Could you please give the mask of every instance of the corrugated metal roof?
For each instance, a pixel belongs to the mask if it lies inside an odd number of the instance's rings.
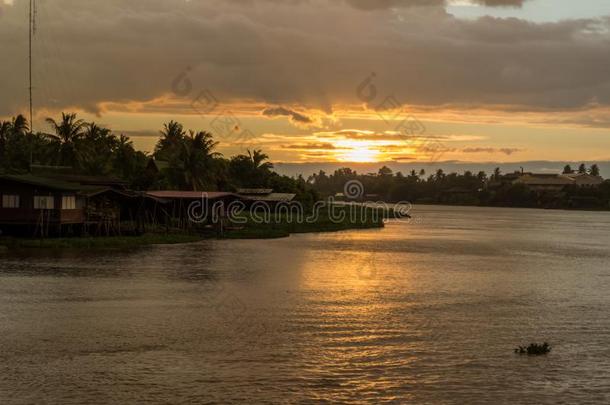
[[[120,190],[110,187],[88,186],[83,186],[79,194],[89,198],[102,194],[106,193],[110,193],[126,198],[136,198],[142,195],[141,193],[129,190]]]
[[[573,174],[565,174],[561,176],[569,178],[573,180],[575,184],[580,185],[589,185],[593,186],[602,184],[605,180],[600,176],[595,176],[585,173],[577,173]]]
[[[240,197],[234,193],[224,192],[211,192],[189,191],[184,191],[164,190],[162,191],[150,191],[146,193],[147,195],[158,198],[167,199],[200,199],[204,198],[209,199],[215,199],[227,197],[231,196]]]
[[[293,200],[296,196],[296,194],[286,193],[273,193],[266,195],[244,196],[246,199],[254,201],[277,202],[288,202]]]
[[[239,194],[252,195],[256,195],[271,194],[273,191],[273,189],[255,188],[241,188],[236,190]]]
[[[19,183],[45,188],[53,190],[64,191],[79,191],[82,187],[78,184],[72,183],[59,180],[36,176],[29,174],[24,174],[22,175],[0,175],[0,179],[2,179]]]

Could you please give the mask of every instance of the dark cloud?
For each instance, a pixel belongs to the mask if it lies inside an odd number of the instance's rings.
[[[406,155],[404,156],[396,156],[392,158],[394,162],[395,161],[397,162],[406,161],[413,161],[417,159],[414,156],[410,155]]]
[[[262,112],[263,116],[272,117],[282,116],[289,117],[292,122],[299,124],[312,124],[313,120],[309,117],[296,111],[287,108],[281,107],[271,107],[263,110]]]
[[[254,102],[281,106],[293,121],[305,123],[312,116],[290,114],[296,104],[329,112],[341,106],[366,105],[374,107],[393,94],[400,104],[431,108],[450,105],[460,109],[480,107],[511,111],[558,111],[610,105],[610,23],[606,20],[571,20],[541,24],[515,19],[485,18],[464,21],[449,14],[441,7],[404,7],[391,11],[361,12],[370,2],[307,1],[145,0],[107,0],[103,1],[57,0],[39,3],[38,32],[34,47],[35,108],[64,109],[79,107],[98,112],[104,102],[125,103],[179,96],[188,105],[207,89],[220,104]],[[27,0],[15,0],[14,5],[5,7],[0,26],[0,48],[6,56],[0,65],[0,115],[14,114],[27,106]],[[387,7],[423,3],[387,0],[374,3]],[[517,5],[521,2],[487,0],[488,5]],[[364,98],[359,85],[375,89]],[[157,111],[171,109],[175,104],[168,102]],[[373,71],[376,75],[370,83],[364,83]]]
[[[481,147],[470,147],[462,149],[462,153],[487,153],[491,154],[496,153],[502,153],[509,156],[515,153],[523,151],[523,149],[515,148],[503,148]]]
[[[301,143],[299,144],[284,145],[283,148],[287,149],[304,150],[333,150],[337,148],[332,144],[330,143]]]

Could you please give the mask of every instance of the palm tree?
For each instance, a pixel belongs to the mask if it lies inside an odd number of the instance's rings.
[[[211,133],[204,131],[200,131],[196,133],[193,131],[189,131],[189,137],[191,141],[194,148],[203,152],[204,155],[209,158],[212,158],[220,156],[220,153],[212,151],[218,146],[218,142],[214,141]]]
[[[62,119],[58,122],[51,118],[47,118],[46,122],[50,124],[55,133],[54,135],[50,135],[50,137],[55,139],[63,144],[73,144],[83,133],[83,129],[86,125],[85,121],[76,118],[76,113],[67,114],[62,112]]]
[[[76,160],[76,143],[81,137],[86,124],[82,119],[76,119],[76,114],[70,114],[62,113],[62,118],[59,122],[54,120],[53,118],[47,118],[46,122],[50,124],[55,134],[47,134],[48,137],[57,144],[58,154],[58,163],[64,165],[73,165]]]
[[[98,126],[95,122],[85,124],[85,129],[80,137],[76,142],[76,156],[79,164],[79,168],[88,174],[95,175],[102,175],[107,174],[111,171],[112,167],[113,154],[116,148],[118,142],[116,137],[112,134],[110,129]]]
[[[160,159],[165,160],[170,160],[174,154],[178,153],[186,135],[183,125],[173,120],[164,124],[164,128],[161,132],[161,137],[155,147],[155,156]]]
[[[266,171],[272,170],[274,166],[269,162],[264,162],[270,159],[268,155],[262,152],[262,150],[254,150],[252,151],[248,150],[248,154],[255,170]]]
[[[24,116],[20,114],[16,117],[12,119],[12,125],[11,123],[13,133],[24,135],[29,131],[29,128],[27,120]]]
[[[189,131],[189,135],[185,137],[182,143],[182,152],[180,158],[180,167],[183,171],[185,182],[186,185],[195,191],[201,191],[213,183],[213,169],[212,161],[221,155],[213,151],[219,143],[213,140],[213,136],[209,133],[204,131],[197,132]]]
[[[131,179],[135,170],[135,149],[131,140],[125,135],[121,134],[117,139],[115,149],[113,166],[123,179]]]

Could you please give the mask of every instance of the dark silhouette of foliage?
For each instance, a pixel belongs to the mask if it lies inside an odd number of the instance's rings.
[[[578,169],[578,173],[583,174],[587,173],[586,165],[583,163],[581,164],[580,164]]]
[[[598,176],[600,175],[600,171],[598,166],[597,164],[593,164],[590,169],[589,172],[590,174],[594,176]]]
[[[513,351],[518,354],[537,355],[543,355],[547,354],[551,351],[551,347],[546,341],[542,344],[532,343],[526,347],[520,346]]]
[[[301,177],[293,178],[275,173],[267,155],[261,150],[254,150],[225,160],[216,150],[218,144],[210,133],[203,131],[187,131],[180,123],[173,121],[164,124],[153,154],[149,155],[135,150],[132,142],[124,135],[115,135],[112,131],[93,122],[89,123],[77,118],[76,114],[63,113],[59,120],[47,118],[52,133],[30,133],[27,120],[21,114],[10,121],[0,121],[0,172],[25,173],[30,170],[30,162],[41,165],[59,165],[72,167],[75,173],[91,175],[111,175],[126,180],[133,189],[166,189],[208,191],[234,191],[238,188],[272,188],[275,192],[295,193],[298,200],[310,205],[319,198],[311,185]],[[167,168],[157,173],[151,173],[146,169],[151,158],[165,162]]]
[[[311,204],[320,197],[328,197],[344,191],[345,184],[351,180],[359,180],[364,188],[364,198],[376,201],[499,206],[559,208],[610,209],[610,182],[606,181],[598,187],[567,187],[560,193],[542,193],[534,191],[525,185],[506,181],[498,167],[490,177],[484,172],[445,173],[441,168],[426,177],[425,169],[413,170],[409,174],[395,173],[385,165],[377,173],[360,174],[349,168],[340,168],[329,174],[321,171],[306,178],[283,176],[275,172],[268,156],[261,150],[251,150],[226,159],[216,151],[218,144],[207,131],[187,131],[179,122],[171,121],[164,125],[152,156],[135,150],[132,142],[124,135],[116,135],[108,128],[78,119],[76,115],[63,113],[59,120],[47,119],[52,133],[39,132],[32,134],[26,119],[20,115],[9,121],[0,122],[0,172],[27,173],[31,164],[72,166],[76,173],[95,175],[110,175],[125,179],[133,189],[166,189],[208,191],[234,191],[238,188],[270,188],[276,192],[295,193],[299,201]],[[151,158],[163,163],[163,169],[157,172],[149,172],[148,167]],[[599,168],[595,163],[588,171],[592,175],[599,175]],[[584,163],[579,168],[579,173],[587,173]],[[568,164],[563,171],[572,170]]]

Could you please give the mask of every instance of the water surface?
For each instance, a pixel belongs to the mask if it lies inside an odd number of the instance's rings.
[[[523,403],[610,403],[610,215],[606,213],[416,206],[414,221],[388,223],[385,229],[302,235],[270,241],[207,241],[187,245],[159,246],[107,253],[0,253],[0,403],[293,403],[406,403],[430,404]],[[545,339],[554,346],[549,356],[533,357],[514,355],[514,346]]]

